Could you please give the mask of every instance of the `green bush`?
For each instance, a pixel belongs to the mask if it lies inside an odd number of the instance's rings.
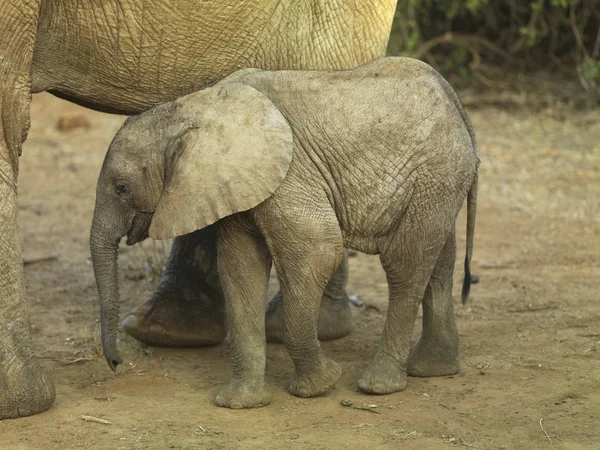
[[[595,97],[600,98],[600,0],[399,0],[389,45],[389,54],[413,56],[427,61],[443,73],[456,75],[465,80],[477,79],[485,84],[494,84],[494,73],[506,73],[498,70],[517,69],[524,71],[536,71],[542,69],[555,69],[577,77],[584,88]]]

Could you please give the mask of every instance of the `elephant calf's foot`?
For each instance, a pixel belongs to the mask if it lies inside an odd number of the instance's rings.
[[[289,387],[289,392],[298,397],[313,397],[321,394],[325,392],[335,385],[341,374],[341,368],[336,362],[328,358],[324,357],[320,362],[310,369],[306,369],[301,373],[296,372],[292,381]]]
[[[421,340],[411,351],[408,360],[408,368],[407,372],[409,376],[418,377],[429,377],[453,375],[459,373],[459,361],[458,346],[453,346],[430,344]]]
[[[23,417],[31,415],[47,410],[53,404],[55,397],[55,390],[53,382],[47,373],[34,361],[23,366],[18,369],[11,368],[5,371],[0,370],[0,419]]]
[[[190,289],[183,288],[175,292],[159,287],[150,299],[128,314],[123,323],[124,330],[130,335],[139,340],[153,346],[178,347],[194,347],[216,345],[222,342],[226,335],[226,321],[223,303],[211,309],[210,305],[218,305],[218,302],[208,301],[206,296]]]
[[[333,298],[326,292],[322,299],[318,322],[318,339],[321,341],[335,340],[348,335],[352,332],[353,326],[350,302],[345,292],[340,298]],[[283,322],[283,298],[280,291],[269,303],[266,315],[266,325],[267,341],[275,343],[283,343],[282,335],[281,331]]]
[[[215,396],[215,404],[220,407],[235,409],[253,408],[265,406],[270,403],[270,396],[265,388],[264,381],[256,382],[249,382],[234,378],[218,390]]]
[[[358,386],[363,392],[373,394],[388,394],[399,391],[404,390],[407,384],[407,379],[406,370],[400,366],[397,360],[386,356],[376,356],[365,370],[358,382]]]

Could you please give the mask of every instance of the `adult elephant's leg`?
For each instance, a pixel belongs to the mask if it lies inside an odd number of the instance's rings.
[[[224,298],[217,270],[217,239],[218,231],[217,224],[175,239],[171,252],[158,287],[150,299],[138,307],[127,316],[123,324],[126,332],[136,338],[149,344],[158,346],[187,347],[213,345],[220,343],[226,335],[226,318]]]
[[[348,274],[348,262],[347,251],[344,251],[342,263],[328,283],[322,298],[318,321],[318,336],[320,341],[334,340],[350,334],[353,328],[350,304],[346,289]],[[268,306],[266,328],[268,342],[282,343],[283,305],[283,296],[280,290],[271,301]]]
[[[15,0],[5,0],[0,3],[0,92],[0,419],[31,415],[49,408],[53,402],[55,394],[54,387],[49,377],[39,366],[34,356],[30,332],[29,316],[24,296],[24,285],[22,259],[17,222],[17,192],[18,158],[22,142],[26,136],[29,124],[30,90],[30,69],[37,22],[38,6],[37,1]]]
[[[16,185],[16,174],[8,159],[7,147],[0,142],[0,419],[27,416],[45,410],[51,406],[55,395],[54,386],[48,375],[39,367],[34,355],[30,333],[29,316],[24,296],[22,259],[17,226]]]

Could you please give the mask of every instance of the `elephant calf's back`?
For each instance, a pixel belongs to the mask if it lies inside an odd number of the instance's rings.
[[[391,234],[401,226],[407,213],[412,214],[423,206],[446,216],[448,223],[452,222],[469,189],[476,165],[476,154],[469,131],[453,98],[449,96],[439,74],[422,62],[401,58],[387,58],[366,65],[355,71],[323,73],[299,72],[270,73],[271,83],[256,82],[256,88],[267,91],[266,85],[271,86],[270,95],[292,125],[297,143],[296,156],[305,171],[304,177],[320,184],[334,208],[348,246],[369,253],[378,253]]]

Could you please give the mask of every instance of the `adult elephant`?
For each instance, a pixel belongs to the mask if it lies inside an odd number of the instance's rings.
[[[131,114],[206,86],[241,68],[254,67],[273,69],[339,69],[357,66],[385,53],[397,0],[126,0],[1,0],[0,8],[0,418],[25,416],[47,409],[54,400],[54,388],[51,380],[38,365],[33,354],[26,303],[17,222],[17,192],[18,158],[28,131],[31,93],[46,91],[100,111]],[[223,298],[215,271],[215,227],[176,240],[160,284],[152,298],[127,317],[125,327],[129,333],[149,343],[163,345],[205,345],[219,343],[225,335]],[[344,265],[332,281],[324,302],[320,323],[320,338],[337,338],[350,332],[349,313],[344,291],[345,271]],[[275,339],[280,301],[270,305],[270,328]]]

